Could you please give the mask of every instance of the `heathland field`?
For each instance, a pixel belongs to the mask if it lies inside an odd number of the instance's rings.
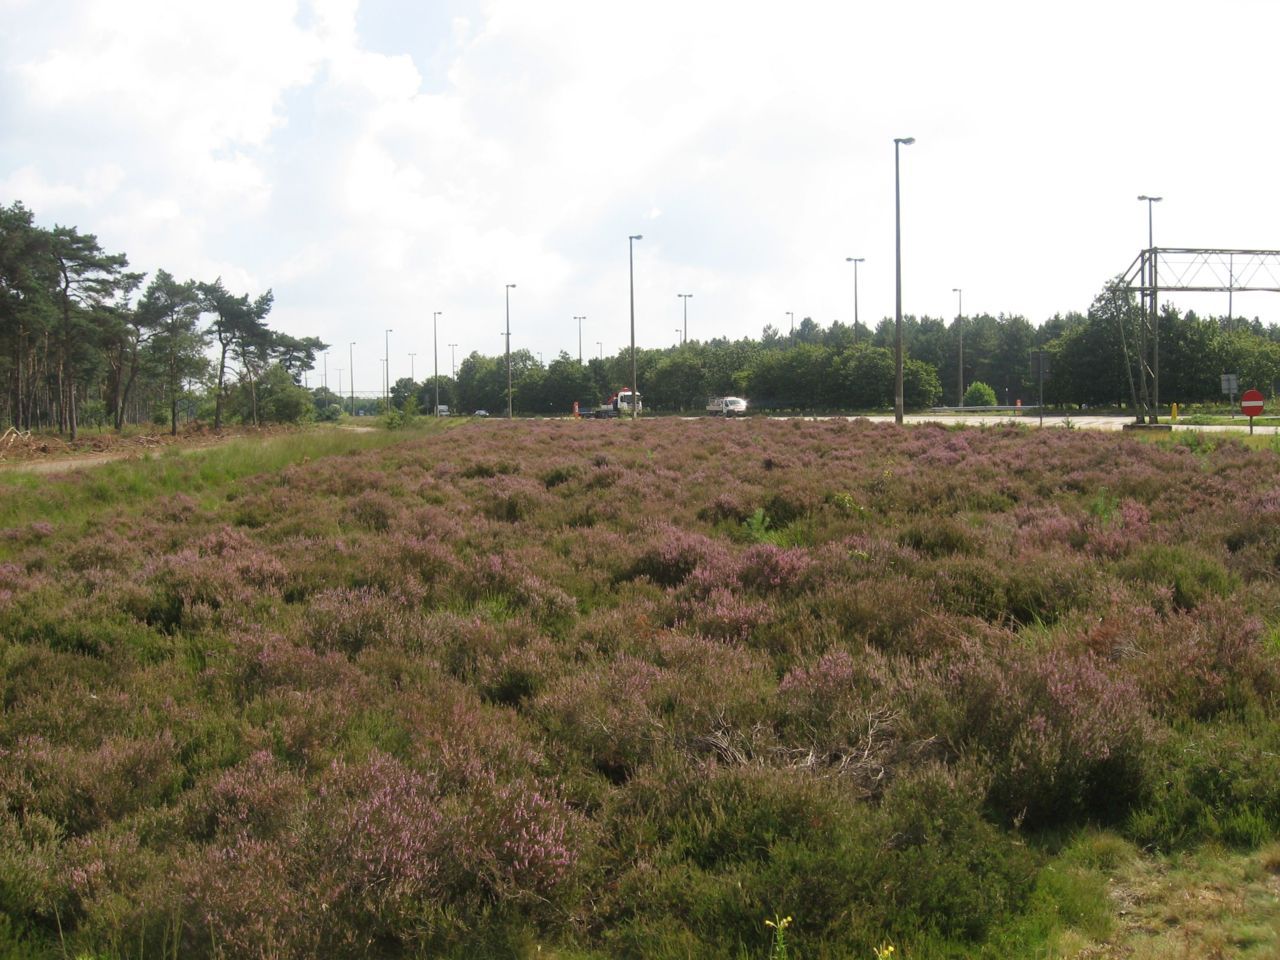
[[[1230,441],[1149,442],[1070,430],[898,428],[859,421],[480,422],[408,435],[315,432],[48,478],[4,478],[0,512],[0,957],[335,957],[764,958],[781,952],[767,921],[791,917],[785,950],[794,958],[950,957],[1274,957],[1280,818],[1280,457]]]

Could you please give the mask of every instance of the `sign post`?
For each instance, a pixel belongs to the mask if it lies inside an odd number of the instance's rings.
[[[1253,418],[1262,414],[1264,410],[1264,396],[1258,389],[1251,389],[1244,392],[1241,397],[1241,412],[1249,418],[1249,427],[1251,436],[1253,432]]]
[[[1225,373],[1221,375],[1221,392],[1229,397],[1229,403],[1234,406],[1236,394],[1238,390],[1238,375],[1233,373]]]

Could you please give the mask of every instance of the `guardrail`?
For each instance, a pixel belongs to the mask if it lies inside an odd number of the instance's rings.
[[[1035,404],[1025,404],[1021,405],[966,406],[961,407],[955,406],[943,406],[930,408],[930,413],[949,413],[960,412],[983,413],[1013,411],[1017,412],[1026,411],[1039,411],[1041,405]]]

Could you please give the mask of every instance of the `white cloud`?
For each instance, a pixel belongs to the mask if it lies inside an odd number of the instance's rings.
[[[1237,90],[1269,88],[1270,45],[1280,14],[1267,5],[1228,1],[1212,17],[1186,2],[1163,3],[1154,23],[1142,5],[1078,3],[1055,20],[1042,8],[1015,2],[856,4],[652,0],[630,8],[576,0],[445,0],[431,6],[393,0],[234,0],[212,5],[158,0],[79,0],[56,5],[0,0],[13,33],[0,43],[0,201],[23,199],[42,221],[72,222],[129,254],[135,266],[232,281],[247,292],[276,287],[276,323],[343,344],[394,318],[403,351],[426,349],[431,311],[439,309],[461,351],[499,352],[504,283],[516,281],[514,346],[577,353],[576,314],[588,314],[583,339],[616,351],[626,334],[627,234],[646,233],[635,254],[640,342],[669,343],[682,309],[676,292],[693,292],[689,330],[694,337],[755,335],[785,314],[851,321],[852,279],[845,256],[866,256],[860,276],[861,318],[870,323],[892,311],[893,136],[918,137],[903,153],[904,292],[907,310],[951,316],[956,285],[972,310],[1025,312],[1037,323],[1056,310],[1080,309],[1146,238],[1137,193],[1165,192],[1156,230],[1172,242],[1279,246],[1280,192],[1270,175],[1276,137]],[[376,2],[389,25],[375,40],[362,34],[364,8]],[[359,379],[377,382],[376,362]]]

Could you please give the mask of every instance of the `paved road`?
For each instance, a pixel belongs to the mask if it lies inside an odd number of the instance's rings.
[[[995,426],[1013,423],[1029,426],[1036,426],[1040,423],[1038,415],[1030,414],[1015,417],[995,415],[915,414],[904,416],[904,423],[927,423],[960,424],[978,426]],[[1134,419],[1129,416],[1066,416],[1044,416],[1044,427],[1068,427],[1093,430],[1118,431]],[[1229,432],[1248,432],[1248,421],[1242,417],[1236,425],[1195,426],[1183,423],[1174,424],[1172,429],[1182,431]],[[1268,435],[1280,433],[1280,426],[1254,426],[1255,434]],[[894,415],[872,415],[864,418],[874,422],[894,422]],[[812,419],[841,419],[836,417]]]

